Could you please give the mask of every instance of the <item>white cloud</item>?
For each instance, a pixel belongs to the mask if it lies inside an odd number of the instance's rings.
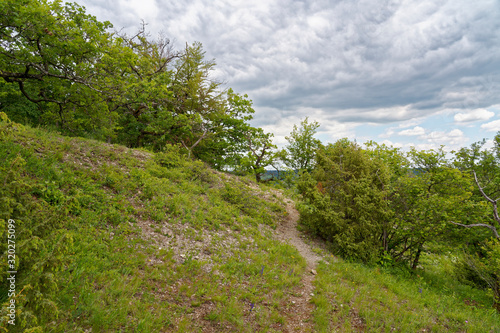
[[[420,136],[425,134],[425,129],[419,126],[417,126],[412,129],[409,129],[398,132],[399,135],[406,136]]]
[[[386,139],[381,142],[381,144],[385,144],[386,146],[391,147],[391,146],[395,148],[403,148],[404,145],[402,143],[394,142],[391,141]]]
[[[300,126],[301,121],[308,117],[309,123],[317,121],[320,125],[315,136],[325,144],[337,141],[339,139],[347,137],[353,139],[355,136],[355,129],[357,125],[350,123],[342,123],[334,119],[330,119],[328,115],[321,110],[310,108],[303,108],[294,113],[290,113],[283,110],[277,110],[267,109],[268,117],[267,122],[272,122],[272,124],[262,125],[257,125],[263,128],[265,132],[273,133],[274,137],[273,142],[280,148],[284,147],[289,142],[284,138],[289,135],[292,130],[294,125]],[[263,119],[254,119],[259,123],[265,122]]]
[[[489,111],[485,109],[477,109],[464,113],[459,113],[455,114],[454,118],[455,122],[462,123],[466,123],[473,122],[481,120],[487,120],[494,116],[496,114],[493,112]]]
[[[484,124],[481,125],[481,128],[487,131],[494,131],[492,132],[500,131],[500,120],[494,120],[494,121]]]
[[[432,146],[434,150],[442,145],[444,145],[447,150],[458,149],[466,145],[468,139],[462,131],[458,129],[454,129],[448,132],[444,131],[434,131],[427,134],[421,136],[420,139],[425,142],[426,140],[426,144]]]

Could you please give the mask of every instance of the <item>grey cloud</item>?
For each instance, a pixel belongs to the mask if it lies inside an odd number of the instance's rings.
[[[182,48],[185,42],[201,41],[209,58],[215,58],[218,65],[217,76],[238,92],[247,93],[253,101],[260,121],[291,116],[306,108],[318,109],[328,121],[388,123],[403,121],[432,114],[444,108],[475,109],[500,103],[500,9],[497,1],[438,0],[404,1],[339,0],[335,1],[261,0],[249,2],[241,0],[192,0],[188,1],[156,0],[157,13],[148,24],[153,32],[163,31],[176,42],[177,48]],[[96,12],[99,18],[111,20],[117,26],[138,26],[122,0],[110,1],[78,0]]]

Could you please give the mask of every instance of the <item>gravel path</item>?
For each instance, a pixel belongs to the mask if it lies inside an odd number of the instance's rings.
[[[297,222],[299,219],[299,213],[295,208],[293,201],[289,199],[285,199],[288,215],[286,221],[278,226],[276,230],[278,239],[291,245],[297,248],[299,252],[305,259],[307,264],[307,268],[302,278],[302,286],[290,297],[291,305],[287,312],[288,317],[284,332],[314,332],[314,327],[312,317],[312,312],[315,306],[310,302],[314,289],[313,282],[317,264],[322,260],[321,256],[312,251],[311,247],[305,243],[300,233],[297,229]]]

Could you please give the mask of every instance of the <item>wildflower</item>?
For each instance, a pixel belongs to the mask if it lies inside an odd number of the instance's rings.
[[[252,311],[254,307],[254,303],[251,303],[250,306],[251,306],[250,311],[251,312]]]
[[[263,265],[260,273],[261,277],[263,275],[264,267],[264,265]]]

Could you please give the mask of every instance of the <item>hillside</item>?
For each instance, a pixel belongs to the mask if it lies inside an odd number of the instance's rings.
[[[42,292],[40,296],[25,296],[30,301],[17,318],[35,326],[35,317],[46,330],[65,331],[92,330],[97,331],[168,331],[172,329],[189,332],[199,329],[214,331],[268,330],[279,327],[287,319],[283,310],[289,296],[300,284],[305,262],[294,248],[274,239],[273,230],[286,216],[285,204],[274,195],[269,195],[250,181],[213,171],[201,162],[188,161],[175,152],[157,154],[76,138],[70,139],[39,130],[27,129],[1,141],[2,183],[14,181],[18,184],[2,189],[26,209],[19,210],[10,202],[11,217],[18,222],[17,242],[39,247],[19,251],[18,285],[30,283],[34,288],[30,293]],[[38,308],[30,304],[38,300],[43,306]]]
[[[323,243],[299,232],[295,226],[299,217],[293,202],[280,191],[245,178],[214,171],[202,162],[190,160],[173,148],[159,154],[80,138],[68,138],[41,129],[22,128],[3,122],[0,126],[1,215],[4,225],[9,218],[16,222],[16,326],[7,324],[7,232],[2,231],[2,327],[11,332],[330,332],[392,332],[440,331],[463,332],[499,332],[499,316],[489,307],[487,293],[461,285],[443,288],[442,280],[448,273],[441,269],[402,278],[382,269],[347,263],[328,254]],[[425,259],[446,266],[447,255],[437,257],[430,253]]]

